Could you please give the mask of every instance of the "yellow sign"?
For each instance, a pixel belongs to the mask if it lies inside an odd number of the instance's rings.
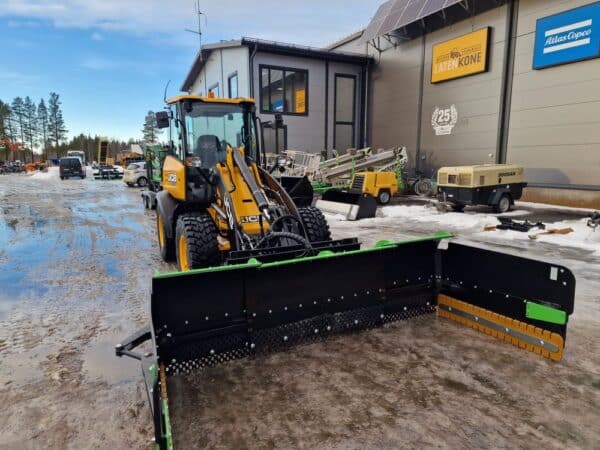
[[[437,44],[433,46],[432,61],[431,82],[436,83],[487,71],[488,47],[490,28],[486,27],[454,39]]]
[[[294,112],[297,113],[305,113],[306,111],[306,106],[305,102],[306,94],[304,89],[300,89],[296,91],[295,96],[295,102],[296,108]]]

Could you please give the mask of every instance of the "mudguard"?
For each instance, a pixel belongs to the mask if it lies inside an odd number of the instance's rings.
[[[174,238],[175,232],[173,224],[174,224],[174,220],[173,220],[176,208],[178,204],[173,198],[167,191],[161,191],[156,194],[156,214],[160,214],[162,216],[167,238]]]

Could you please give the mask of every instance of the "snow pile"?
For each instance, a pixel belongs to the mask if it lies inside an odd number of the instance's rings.
[[[477,228],[482,229],[487,226],[494,226],[500,224],[497,218],[488,214],[476,213],[441,212],[431,205],[401,205],[389,206],[381,208],[381,212],[384,218],[393,219],[403,219],[407,221],[439,224],[442,229],[452,228],[457,229]]]
[[[57,167],[49,167],[46,172],[36,172],[30,177],[33,179],[45,180],[52,179],[58,179],[59,177],[59,168]]]
[[[517,241],[546,243],[566,247],[576,248],[589,251],[594,253],[600,256],[600,230],[595,231],[591,228],[587,226],[587,218],[576,220],[569,220],[557,222],[546,223],[546,230],[535,228],[526,233],[509,230],[497,230],[484,233],[493,238],[506,239]],[[573,231],[567,234],[540,234],[545,231],[566,229],[570,227]]]

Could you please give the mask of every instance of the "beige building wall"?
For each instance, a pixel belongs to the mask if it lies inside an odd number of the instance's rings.
[[[536,23],[537,19],[594,2],[579,0],[520,0],[519,7],[510,125],[508,139],[507,162],[525,165],[528,182],[540,185],[566,186],[573,185],[582,187],[593,186],[600,190],[600,59],[587,60],[533,71],[532,64]]]
[[[423,37],[409,41],[401,43],[395,47],[391,46],[379,54],[371,48],[371,54],[376,60],[376,65],[370,69],[370,78],[371,86],[369,94],[369,139],[373,148],[389,148],[401,146],[407,147],[409,158],[409,165],[414,167],[418,138],[418,115],[420,94],[421,69],[423,54]]]
[[[458,165],[492,163],[496,162],[496,155],[505,42],[507,6],[503,6],[426,35],[425,40],[425,75],[423,85],[422,121],[421,134],[421,155],[426,157],[423,166],[437,168],[447,165]],[[485,27],[491,27],[487,72],[435,84],[431,83],[432,48],[435,44],[449,40]],[[450,135],[437,136],[431,123],[435,108],[449,108],[454,104],[458,115],[457,122]]]

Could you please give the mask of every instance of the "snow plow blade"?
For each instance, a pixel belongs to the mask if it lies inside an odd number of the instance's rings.
[[[400,242],[381,241],[374,248],[338,252],[324,251],[314,256],[262,263],[252,258],[243,263],[188,272],[157,275],[153,278],[151,304],[152,324],[116,346],[116,355],[140,359],[155,425],[155,441],[159,449],[177,448],[177,436],[171,435],[171,423],[178,423],[177,404],[170,404],[168,392],[175,391],[174,399],[187,395],[184,374],[231,360],[283,349],[292,345],[320,340],[335,334],[359,331],[434,312],[519,347],[558,361],[563,353],[568,317],[573,311],[575,280],[570,271],[562,266],[519,257],[447,241],[449,233],[439,233],[430,237]],[[132,351],[146,341],[152,341],[152,351],[141,354]]]
[[[575,279],[571,271],[562,266],[455,243],[450,243],[446,251],[441,252],[441,263],[443,270],[442,288],[438,297],[438,316],[445,317],[523,349],[531,351],[558,362],[562,357],[565,343],[568,318],[574,311]]]
[[[323,193],[322,198],[316,202],[316,207],[327,213],[343,215],[347,220],[357,220],[365,218],[372,218],[376,216],[377,204],[376,200],[373,196],[364,193],[335,189],[329,189]]]

